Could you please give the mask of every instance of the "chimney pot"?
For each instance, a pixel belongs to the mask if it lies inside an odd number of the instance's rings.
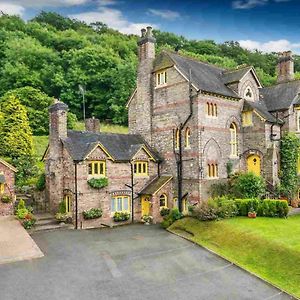
[[[142,38],[146,36],[146,29],[144,28],[142,29],[141,30],[141,36]]]
[[[87,118],[85,121],[85,127],[86,131],[95,133],[99,133],[100,131],[100,122],[98,118],[97,120],[94,116],[91,118]]]
[[[147,35],[148,37],[152,37],[152,27],[151,26],[147,26]]]

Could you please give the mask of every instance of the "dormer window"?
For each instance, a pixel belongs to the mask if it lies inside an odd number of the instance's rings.
[[[167,72],[165,71],[161,72],[157,72],[156,75],[156,86],[161,86],[166,84],[167,82]]]
[[[253,100],[253,92],[251,88],[249,87],[247,87],[245,91],[245,96],[244,94],[245,99],[252,100]]]

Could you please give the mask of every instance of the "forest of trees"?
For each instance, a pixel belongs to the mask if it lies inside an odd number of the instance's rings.
[[[27,22],[16,16],[0,15],[0,103],[12,96],[17,97],[23,105],[27,108],[30,125],[34,134],[39,135],[47,134],[48,127],[47,114],[47,108],[53,97],[58,98],[68,104],[72,113],[76,114],[78,119],[82,119],[82,100],[78,87],[79,83],[86,87],[86,102],[87,116],[93,115],[101,120],[108,120],[116,124],[127,124],[127,114],[125,105],[135,86],[137,61],[137,44],[138,36],[132,35],[125,35],[109,28],[100,21],[90,25],[49,12],[41,12],[38,16]],[[256,51],[251,52],[240,47],[237,42],[231,41],[218,44],[210,40],[190,40],[175,34],[156,30],[154,33],[157,39],[157,52],[164,48],[173,49],[179,46],[181,52],[225,68],[234,68],[243,64],[254,65],[261,80],[264,85],[269,85],[275,83],[275,70],[277,58],[276,53],[266,54]],[[295,56],[295,70],[300,72],[300,57]],[[296,73],[298,79],[300,73]]]

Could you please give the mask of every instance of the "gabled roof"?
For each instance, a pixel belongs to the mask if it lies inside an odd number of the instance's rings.
[[[16,174],[17,170],[15,167],[8,163],[4,160],[0,158],[0,164],[2,164],[9,168],[10,169],[14,172],[15,172]]]
[[[258,87],[261,87],[261,84],[253,67],[251,66],[247,66],[238,69],[225,71],[223,74],[223,79],[225,84],[228,84],[241,81],[249,72],[253,72],[252,73],[258,85]]]
[[[143,139],[140,135],[126,134],[100,133],[95,133],[84,131],[77,131],[69,130],[67,138],[62,140],[63,143],[73,159],[73,160],[77,161],[81,161],[85,159],[93,149],[99,145],[103,149],[104,149],[113,160],[118,161],[130,161],[135,154],[144,146],[155,160],[161,160],[156,151],[150,148]]]
[[[210,64],[199,61],[195,59],[183,56],[175,53],[164,51],[154,60],[154,71],[172,66],[176,66],[183,76],[188,79],[190,76],[190,70],[191,72],[191,80],[193,85],[198,89],[207,92],[209,92],[229,97],[236,98],[240,99],[240,97],[232,90],[225,85],[223,79],[223,74],[226,70]]]
[[[268,87],[262,88],[260,91],[262,98],[266,105],[269,111],[273,111],[287,109],[293,104],[294,104],[295,99],[298,95],[300,92],[300,80],[294,80],[289,82],[279,83],[278,84]]]
[[[263,118],[267,121],[271,123],[277,123],[281,124],[283,123],[282,120],[278,119],[268,112],[268,110],[264,102],[263,101],[259,101],[255,102],[245,100],[244,104],[243,111],[248,111],[246,110],[252,109],[255,111]]]
[[[148,195],[153,195],[157,193],[160,190],[174,177],[171,176],[161,176],[157,177],[148,184],[139,194]]]

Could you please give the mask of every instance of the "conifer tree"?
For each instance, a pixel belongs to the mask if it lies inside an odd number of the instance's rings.
[[[2,112],[3,116],[3,122],[0,121],[1,128],[0,129],[1,142],[0,149],[0,155],[7,157],[15,158],[26,157],[31,157],[33,154],[33,145],[32,132],[30,127],[26,109],[15,96],[10,96],[6,101],[1,103],[0,111]]]

